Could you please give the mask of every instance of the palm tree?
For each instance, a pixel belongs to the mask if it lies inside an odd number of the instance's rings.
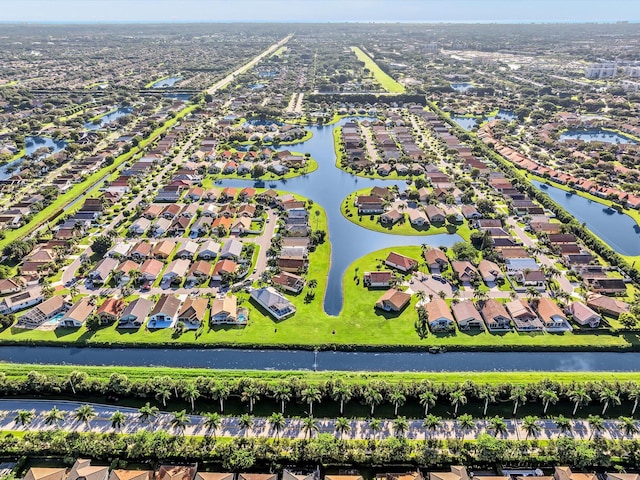
[[[373,416],[374,412],[375,406],[380,404],[383,399],[382,395],[378,389],[370,386],[364,393],[365,402],[371,407],[370,415]]]
[[[472,416],[469,414],[464,414],[459,417],[458,421],[458,425],[462,432],[462,439],[464,441],[465,433],[473,430],[476,426]]]
[[[526,434],[526,439],[533,435],[536,439],[541,430],[541,426],[538,423],[538,417],[530,415],[524,417],[522,427]]]
[[[540,298],[541,294],[538,289],[532,286],[526,288],[526,296],[529,301],[531,301],[536,300]]]
[[[432,414],[428,414],[425,418],[422,425],[423,427],[433,433],[442,425],[442,421],[441,417]]]
[[[206,435],[212,432],[215,439],[216,435],[216,431],[220,428],[222,421],[220,414],[216,412],[208,412],[204,414],[205,419],[204,421],[204,425],[206,428]]]
[[[253,416],[245,413],[245,414],[240,415],[242,416],[238,419],[238,425],[240,429],[245,431],[245,434],[247,434],[249,430],[253,427],[254,421],[254,420]]]
[[[466,405],[467,399],[465,392],[462,390],[456,390],[450,394],[450,400],[451,404],[454,408],[454,416],[457,416],[458,407],[461,405]]]
[[[144,423],[149,422],[154,419],[158,416],[159,411],[158,407],[152,406],[148,402],[138,410],[138,417],[140,421]]]
[[[627,396],[629,400],[634,402],[631,414],[632,416],[635,415],[636,410],[640,401],[640,386],[639,388],[636,384],[632,384],[627,393]]]
[[[313,438],[312,437],[314,433],[319,431],[319,428],[315,419],[311,416],[303,418],[303,422],[302,429],[305,433],[305,437]]]
[[[369,420],[368,425],[373,435],[374,439],[375,439],[377,433],[381,430],[382,426],[381,420],[379,419],[373,418]]]
[[[116,431],[122,428],[125,423],[126,419],[126,415],[118,410],[116,410],[112,415],[110,418],[111,425]]]
[[[527,398],[526,391],[523,386],[517,386],[512,389],[509,399],[513,401],[514,403],[513,416],[515,416],[519,406],[527,402]]]
[[[284,429],[286,425],[286,421],[282,413],[274,412],[268,419],[268,421],[275,434],[276,438],[279,438],[280,433]]]
[[[587,420],[589,425],[591,429],[591,434],[589,438],[590,440],[594,435],[597,436],[604,430],[604,421],[601,416],[595,415],[589,415]]]
[[[50,425],[55,424],[56,427],[58,427],[65,417],[65,412],[61,411],[55,405],[52,409],[45,414],[45,424]]]
[[[639,432],[638,426],[635,420],[631,417],[620,416],[619,418],[620,422],[619,427],[625,436],[631,437]]]
[[[575,416],[577,411],[578,407],[585,406],[591,401],[591,398],[583,387],[580,387],[576,389],[569,392],[569,399],[574,403],[574,407],[572,415]]]
[[[253,413],[254,403],[260,399],[260,391],[258,387],[254,384],[250,384],[242,391],[241,396],[241,401],[245,402],[249,402],[250,409],[249,413]]]
[[[393,425],[393,430],[396,437],[401,437],[405,435],[409,428],[409,424],[404,416],[400,416],[394,420]]]
[[[15,424],[19,424],[22,426],[28,425],[33,419],[35,415],[33,411],[23,410],[19,410],[17,413],[16,417],[14,419]]]
[[[496,416],[489,419],[487,429],[493,431],[495,436],[497,437],[501,435],[505,437],[508,432],[507,425],[505,421],[502,417]]]
[[[554,391],[549,389],[545,389],[540,395],[543,405],[543,414],[546,414],[549,404],[555,405],[559,399],[558,394]]]
[[[608,387],[602,389],[599,396],[600,401],[603,405],[603,410],[601,415],[605,415],[606,411],[610,404],[618,405],[622,404],[620,398],[618,391]]]
[[[398,391],[397,389],[392,391],[389,395],[389,400],[394,406],[394,415],[397,416],[399,406],[401,406],[405,403],[406,399],[405,395],[399,390]]]
[[[555,416],[554,421],[558,429],[562,434],[566,435],[572,431],[573,425],[571,421],[562,415],[560,415],[556,417]]]
[[[156,392],[155,396],[156,400],[161,401],[163,405],[163,407],[166,407],[166,403],[171,397],[171,391],[169,387],[167,386],[159,386]]]
[[[430,390],[426,390],[419,395],[419,401],[421,405],[425,407],[425,416],[427,416],[429,408],[435,406],[436,401],[437,397],[434,392]]]
[[[89,425],[90,421],[96,416],[96,412],[91,405],[82,405],[75,410],[74,414],[74,418],[78,421],[83,422],[87,425]]]
[[[230,389],[226,382],[217,382],[211,390],[211,395],[213,400],[218,400],[220,404],[220,410],[222,414],[224,411],[224,404],[225,400],[229,397],[230,393]]]
[[[344,403],[349,401],[351,398],[353,393],[352,388],[348,385],[338,384],[332,391],[331,396],[333,400],[340,403],[340,415],[344,414],[343,413],[344,407]]]
[[[350,420],[344,417],[340,417],[336,419],[335,429],[336,431],[339,435],[340,440],[344,434],[347,433],[351,430]]]
[[[489,385],[484,385],[478,394],[478,397],[482,400],[484,400],[484,405],[483,414],[486,418],[489,402],[494,403],[497,399],[497,393],[493,387]]]
[[[177,430],[179,435],[183,434],[185,429],[187,425],[191,423],[191,418],[187,415],[186,410],[180,410],[182,411],[172,413],[174,414],[170,422],[171,426]]]
[[[89,375],[85,372],[79,371],[74,371],[69,374],[68,381],[71,387],[72,391],[75,396],[76,392],[76,386],[80,385],[86,381]]]
[[[318,283],[317,280],[313,279],[312,279],[307,282],[308,289],[315,290],[313,289],[317,288]]]
[[[194,384],[190,383],[185,385],[182,395],[183,399],[189,402],[191,406],[191,411],[193,412],[195,408],[195,400],[200,397],[200,392]]]
[[[284,414],[285,410],[285,405],[291,398],[291,390],[289,386],[284,382],[280,382],[276,387],[274,393],[274,400],[281,402],[281,413]]]
[[[309,416],[313,416],[313,402],[320,402],[322,398],[322,395],[319,389],[315,386],[310,386],[301,392],[302,399],[304,403],[308,404],[309,408]]]

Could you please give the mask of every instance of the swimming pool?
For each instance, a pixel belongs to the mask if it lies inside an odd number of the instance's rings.
[[[53,317],[45,322],[43,323],[46,325],[57,325],[62,318],[64,317],[64,313],[58,313]]]

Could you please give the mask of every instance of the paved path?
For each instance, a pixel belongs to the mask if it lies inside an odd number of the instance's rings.
[[[60,426],[63,430],[84,432],[88,431],[101,432],[114,431],[110,421],[111,415],[118,410],[127,417],[120,431],[127,433],[134,433],[140,430],[165,430],[172,433],[178,433],[171,425],[172,414],[163,412],[154,420],[149,423],[142,422],[138,417],[138,410],[130,408],[92,404],[97,415],[87,424],[73,420],[73,411],[85,403],[47,400],[0,400],[0,430],[53,430],[54,426],[45,424],[45,414],[55,406],[60,410],[66,413],[65,420]],[[443,421],[441,427],[434,431],[424,429],[422,420],[408,420],[409,428],[405,435],[411,439],[439,439],[456,438],[475,439],[479,434],[488,433],[486,420],[475,420],[475,427],[470,430],[463,430],[455,420]],[[215,433],[220,436],[273,437],[274,433],[267,419],[262,417],[255,417],[253,427],[246,430],[240,428],[237,417],[222,417],[221,426]],[[350,420],[350,431],[343,434],[343,439],[384,439],[394,436],[393,420],[382,420],[380,431],[373,433],[367,420]],[[287,418],[285,427],[279,435],[284,438],[305,438],[302,418]],[[202,435],[206,433],[204,417],[191,414],[190,421],[184,431],[185,436]],[[507,434],[502,438],[514,440],[527,438],[521,420],[505,420],[507,427]],[[619,427],[619,422],[615,420],[605,420],[601,436],[608,439],[625,439]],[[538,439],[546,440],[562,436],[552,420],[540,420],[541,432]],[[592,437],[592,432],[586,420],[573,420],[573,436],[578,439],[588,439]],[[318,433],[329,433],[338,435],[335,429],[336,419],[317,419]],[[28,410],[35,413],[32,422],[24,426],[17,424],[14,420],[19,410]],[[640,435],[636,434],[632,438],[639,439]]]

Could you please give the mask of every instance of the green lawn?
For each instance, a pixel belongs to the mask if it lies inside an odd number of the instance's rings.
[[[146,89],[152,88],[153,85],[158,82],[171,78],[171,75],[168,75],[157,79],[155,79],[146,84],[144,88],[148,88]]]
[[[263,175],[254,179],[256,180],[263,180],[267,181],[272,180],[284,180],[303,176],[313,172],[318,169],[318,164],[314,159],[310,158],[308,161],[307,167],[302,169],[291,169],[286,175],[278,175],[268,171]],[[249,173],[241,175],[237,173],[227,174],[220,173],[213,175],[207,175],[202,181],[202,187],[206,189],[214,187],[215,180],[220,179],[237,179],[250,180],[255,178]]]
[[[386,90],[391,93],[405,93],[405,87],[397,82],[380,68],[374,60],[358,47],[350,47],[360,61],[365,62],[365,67],[372,73],[376,81]]]

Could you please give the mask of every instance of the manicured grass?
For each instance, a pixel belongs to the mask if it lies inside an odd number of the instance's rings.
[[[403,223],[399,222],[392,226],[386,226],[381,224],[379,220],[380,215],[358,215],[358,210],[352,203],[358,195],[367,195],[370,188],[367,188],[354,192],[344,199],[341,205],[341,212],[344,217],[353,223],[369,230],[384,233],[399,235],[422,236],[440,234],[452,234],[456,233],[468,242],[470,238],[470,230],[466,221],[459,225],[435,226],[434,225],[424,228],[417,227],[411,224],[407,217]]]
[[[365,67],[371,72],[378,83],[386,90],[391,93],[405,93],[405,87],[397,82],[380,68],[374,60],[358,47],[350,47],[360,61],[365,62]]]
[[[211,188],[215,186],[215,180],[219,179],[223,180],[228,179],[259,180],[263,180],[267,181],[272,180],[284,180],[299,177],[313,172],[318,169],[318,164],[314,159],[310,158],[308,161],[308,167],[305,169],[298,169],[297,171],[292,169],[285,175],[278,175],[272,172],[267,171],[265,174],[259,177],[252,177],[251,173],[241,175],[237,173],[227,174],[219,173],[221,174],[209,175],[202,180],[202,187],[206,189]]]
[[[144,88],[148,88],[146,89],[152,88],[153,85],[158,82],[163,81],[169,78],[171,78],[171,75],[167,75],[158,79],[155,79],[146,84]]]

